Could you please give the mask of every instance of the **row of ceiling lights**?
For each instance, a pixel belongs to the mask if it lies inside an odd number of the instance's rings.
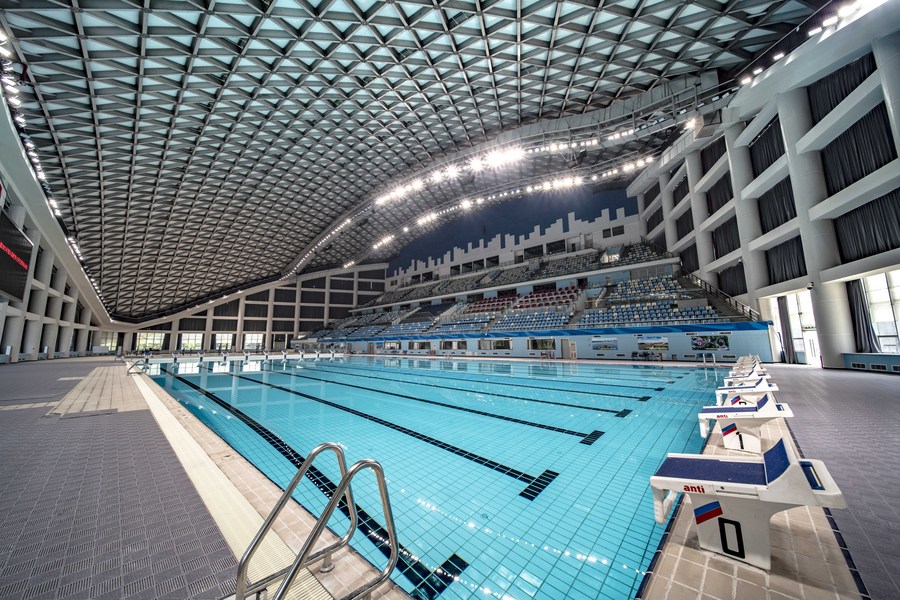
[[[26,131],[27,122],[24,113],[20,111],[22,101],[18,96],[21,79],[15,68],[13,53],[9,48],[9,39],[6,33],[0,28],[0,85],[23,144],[25,152],[29,159],[36,177],[45,193],[45,199],[53,215],[59,219],[62,214],[49,186],[35,145]],[[106,308],[109,309],[98,282],[90,273],[85,264],[81,250],[74,236],[68,236],[67,242],[98,297]]]
[[[829,29],[837,26],[840,22],[844,22],[867,13],[873,9],[887,1],[888,0],[861,0],[840,6],[837,13],[823,20],[819,26],[813,27],[807,31],[807,37],[813,37]],[[759,75],[764,71],[764,67],[758,66],[752,70],[752,75],[748,74],[741,78],[739,82],[742,85],[748,85],[754,82],[754,77]],[[771,57],[772,62],[776,63],[785,57],[785,52],[778,52]]]
[[[432,210],[416,219],[415,224],[420,227],[425,227],[437,221],[443,216],[469,210],[488,201],[501,200],[505,198],[520,197],[527,194],[555,191],[574,188],[586,183],[587,178],[581,175],[573,175],[568,171],[556,177],[549,178],[537,184],[527,185],[524,189],[518,188],[472,199],[467,198],[439,210]],[[619,165],[600,174],[594,174],[590,176],[590,181],[596,181],[601,178],[606,178],[632,171],[639,167],[651,164],[654,158],[650,156],[645,156]],[[372,251],[377,250],[396,240],[396,234],[388,234],[372,246]],[[354,259],[343,264],[343,268],[350,268],[368,256],[367,252],[365,256],[359,256]],[[409,233],[410,225],[406,225],[402,227],[402,233]]]

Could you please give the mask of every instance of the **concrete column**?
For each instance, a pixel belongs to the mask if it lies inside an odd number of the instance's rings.
[[[137,340],[135,332],[128,331],[130,332],[125,332],[122,345],[123,349],[125,353],[135,350],[135,345]],[[116,351],[116,348],[111,349]]]
[[[273,329],[274,309],[274,304],[275,288],[271,288],[269,291],[269,297],[267,303],[267,313],[266,330],[264,338],[264,348],[273,349],[274,345]]]
[[[212,329],[213,319],[213,312],[212,308],[208,306],[206,310],[206,323],[204,333],[203,350],[212,350],[214,342]]]
[[[24,354],[28,355],[28,360],[37,360],[37,354],[40,350],[39,346],[43,329],[42,321],[39,319],[26,319],[24,330],[22,347]]]
[[[59,343],[60,351],[58,355],[61,356],[66,357],[70,355],[70,349],[74,332],[75,331],[73,325],[66,325],[59,328]]]
[[[710,274],[707,267],[714,259],[713,249],[710,232],[701,230],[700,225],[708,216],[707,193],[695,191],[703,174],[702,163],[699,151],[693,151],[686,158],[687,174],[690,192],[690,198],[695,236],[695,241],[699,266],[698,276],[705,281],[710,281]]]
[[[92,314],[92,310],[85,306],[82,311],[81,320],[81,324],[86,327],[83,329],[79,329],[77,334],[76,351],[83,356],[86,351],[89,340],[89,330]]]
[[[670,217],[675,205],[675,201],[673,191],[666,188],[670,182],[670,177],[668,173],[663,173],[660,177],[661,199],[666,245],[667,250],[673,246],[677,241],[677,232],[675,219]]]
[[[777,102],[781,127],[787,150],[788,163],[809,281],[813,284],[811,297],[823,367],[829,368],[844,368],[842,353],[856,352],[846,288],[844,282],[823,284],[820,271],[841,264],[837,242],[831,220],[812,221],[809,217],[809,210],[828,196],[819,152],[796,153],[796,142],[813,127],[806,90],[799,88],[779,95]]]
[[[744,266],[748,292],[746,303],[752,308],[759,310],[757,290],[769,284],[764,252],[750,252],[748,244],[762,234],[757,203],[756,199],[746,200],[741,197],[741,191],[754,179],[749,149],[747,146],[737,146],[735,142],[744,127],[741,123],[725,130],[726,147],[732,184],[736,200],[735,209],[741,245],[741,256]]]
[[[900,149],[900,33],[896,32],[876,40],[872,44],[874,57],[881,79],[886,108],[891,126],[895,147]]]
[[[0,352],[4,352],[8,345],[10,349],[10,362],[17,362],[19,358],[25,320],[24,316],[15,316],[7,315],[5,321],[2,337],[0,341]]]
[[[244,344],[244,321],[246,306],[246,296],[241,296],[239,299],[239,307],[238,311],[236,332],[235,339],[233,343],[237,351],[243,350]]]
[[[638,215],[642,214],[646,207],[649,201],[646,197],[646,194],[642,192],[638,194],[637,198],[638,208]],[[648,231],[648,225],[646,219],[640,217],[639,222],[639,233],[642,238],[646,238]]]

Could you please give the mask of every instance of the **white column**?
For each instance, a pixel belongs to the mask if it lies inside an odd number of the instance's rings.
[[[884,97],[895,146],[900,150],[900,33],[896,32],[888,36],[875,40],[872,45],[875,61],[881,78]]]
[[[83,356],[87,350],[87,347],[89,339],[89,330],[92,314],[92,310],[87,307],[82,308],[81,323],[86,328],[82,329],[79,329],[77,334],[76,351]]]
[[[690,199],[699,269],[698,276],[705,281],[710,281],[709,272],[707,267],[714,259],[711,232],[701,230],[701,225],[708,215],[707,193],[695,191],[703,174],[700,151],[693,151],[686,158],[687,174],[690,192]]]
[[[5,320],[2,338],[0,342],[0,352],[5,352],[6,347],[10,346],[10,362],[17,362],[19,358],[25,320],[24,316],[14,316],[7,314]]]
[[[640,216],[647,206],[647,202],[646,193],[642,192],[637,195],[638,213]],[[642,238],[646,238],[648,232],[648,228],[646,219],[640,217],[639,222],[639,233]]]
[[[761,235],[761,228],[757,203],[756,199],[746,200],[741,197],[741,192],[754,178],[749,150],[748,146],[738,146],[735,142],[744,127],[742,124],[729,127],[725,132],[726,146],[733,190],[736,198],[735,209],[741,246],[741,253],[747,285],[747,304],[752,308],[759,310],[757,291],[768,284],[768,275],[763,252],[750,252],[749,243]]]
[[[674,198],[673,191],[667,187],[670,182],[670,177],[668,173],[664,173],[660,176],[661,200],[662,212],[666,244],[666,250],[672,247],[677,241],[677,235],[675,219],[669,217],[674,208]]]
[[[791,181],[809,281],[813,284],[811,296],[823,366],[827,368],[844,368],[842,353],[855,353],[855,343],[845,283],[822,284],[821,270],[841,264],[837,243],[832,223],[827,220],[812,221],[809,217],[809,210],[828,196],[819,152],[796,153],[796,143],[812,126],[807,94],[803,87],[778,95],[778,112],[786,148]]]

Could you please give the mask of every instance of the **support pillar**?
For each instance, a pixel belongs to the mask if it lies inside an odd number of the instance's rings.
[[[703,175],[702,163],[699,151],[693,151],[686,158],[687,174],[690,192],[690,198],[695,238],[695,243],[699,267],[698,276],[705,281],[709,281],[710,275],[707,267],[714,259],[711,232],[701,230],[701,225],[708,215],[707,193],[695,191]]]
[[[641,215],[646,208],[647,202],[646,194],[642,192],[638,194],[637,198],[638,208],[638,214]],[[641,238],[646,238],[648,233],[648,227],[647,220],[643,218],[639,218],[639,232]]]
[[[810,220],[809,209],[828,197],[822,165],[818,152],[797,153],[796,143],[813,127],[806,90],[800,88],[778,95],[778,114],[787,151],[788,163],[808,277],[812,284],[811,297],[823,367],[830,368],[844,368],[842,353],[855,353],[855,343],[845,283],[841,282],[824,284],[821,279],[821,271],[841,264],[836,237],[830,220]]]
[[[748,200],[741,197],[742,190],[754,179],[749,148],[745,146],[738,146],[735,141],[744,128],[743,124],[730,126],[725,132],[726,146],[730,173],[732,178],[732,185],[736,199],[735,206],[740,242],[740,248],[747,286],[747,304],[756,310],[760,309],[757,293],[759,289],[769,284],[764,252],[750,252],[749,243],[761,235],[761,229],[757,200],[753,199]]]
[[[670,181],[670,177],[668,173],[660,175],[661,200],[666,244],[666,250],[673,247],[677,240],[677,232],[675,219],[670,217],[675,205],[673,190],[668,188]]]
[[[872,45],[874,58],[882,81],[882,89],[885,99],[885,103],[893,136],[895,147],[900,148],[900,33],[896,32],[885,37],[875,40]]]

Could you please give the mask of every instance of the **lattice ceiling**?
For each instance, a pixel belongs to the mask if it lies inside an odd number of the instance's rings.
[[[10,37],[27,126],[66,226],[77,238],[87,270],[97,281],[112,315],[145,318],[222,290],[284,273],[328,230],[402,179],[448,157],[530,123],[589,112],[680,77],[709,71],[734,72],[806,18],[821,3],[790,0],[632,0],[603,2],[527,0],[475,1],[135,0],[0,1],[0,24]],[[522,178],[557,173],[573,158],[562,153],[540,153],[499,174],[485,172],[447,186],[431,186],[410,199],[376,208],[317,250],[304,265],[308,269],[339,265],[366,253],[379,260],[390,256],[414,231],[373,252],[371,245],[439,204]],[[660,150],[670,131],[595,150],[582,159],[585,166],[609,164],[617,158]]]

